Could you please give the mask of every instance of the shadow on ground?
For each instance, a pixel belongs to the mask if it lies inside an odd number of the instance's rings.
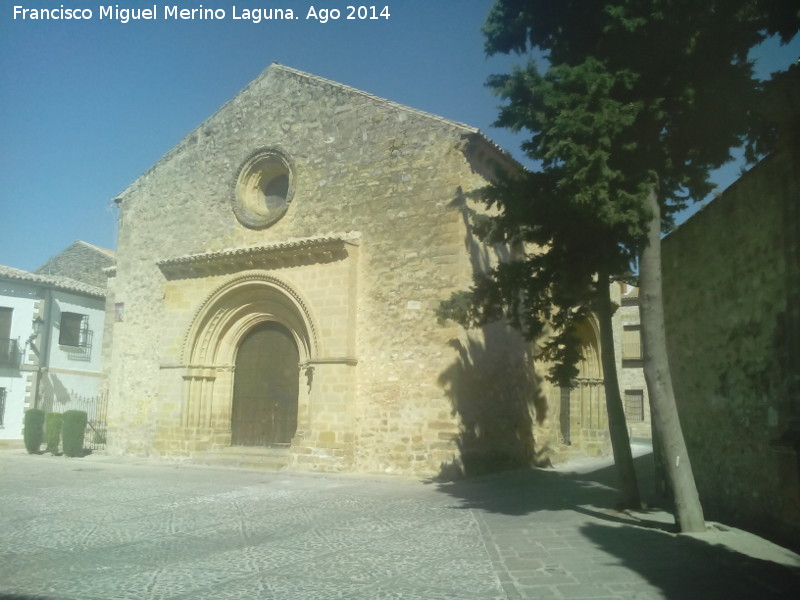
[[[620,498],[616,488],[616,473],[614,465],[587,473],[562,472],[547,468],[518,469],[481,477],[461,479],[453,482],[438,482],[438,490],[460,500],[463,507],[510,515],[523,515],[543,511],[574,510],[618,522],[630,522],[636,518],[615,509]],[[643,498],[649,498],[648,505],[655,505],[653,494],[648,495],[647,490],[652,488],[652,453],[634,459]],[[655,527],[670,529],[661,521],[645,521]]]
[[[674,520],[660,508],[634,513],[617,510],[616,474],[613,465],[590,473],[561,472],[550,469],[525,469],[438,485],[438,490],[458,500],[462,508],[481,511],[489,529],[496,527],[506,531],[527,530],[532,532],[525,541],[515,542],[529,546],[516,549],[520,553],[537,551],[536,531],[548,528],[579,533],[580,538],[590,541],[586,569],[596,568],[598,563],[616,565],[635,573],[666,598],[678,600],[694,599],[763,599],[796,598],[800,585],[800,570],[767,560],[760,560],[721,545],[718,540],[726,534],[700,535],[701,539],[674,534]],[[651,453],[635,459],[642,494],[653,506],[655,494]],[[568,551],[564,554],[549,552],[548,561],[577,560]],[[503,543],[501,535],[495,542],[500,547]]]
[[[607,554],[617,559],[620,565],[639,574],[661,591],[666,598],[680,600],[689,598],[730,600],[735,599],[765,600],[770,599],[796,598],[800,585],[800,571],[769,561],[756,559],[719,545],[714,545],[691,537],[666,535],[661,532],[634,526],[611,526],[598,522],[585,524],[580,528],[581,534]]]

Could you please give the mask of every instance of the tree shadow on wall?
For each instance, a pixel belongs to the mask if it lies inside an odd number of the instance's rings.
[[[543,452],[536,453],[533,423],[541,424],[546,418],[547,402],[542,392],[541,380],[535,372],[528,345],[519,333],[503,322],[498,322],[476,330],[466,331],[457,339],[450,340],[449,345],[457,352],[455,362],[439,375],[439,383],[445,390],[452,404],[452,414],[459,417],[461,426],[457,439],[461,460],[441,466],[440,480],[456,479],[463,475],[472,476],[541,464]],[[486,273],[497,263],[512,260],[511,248],[505,244],[488,245],[481,242],[472,231],[470,199],[477,200],[481,192],[466,193],[458,186],[449,207],[460,211],[465,230],[464,248],[468,254],[473,273]]]
[[[69,401],[71,395],[69,391],[56,374],[49,372],[41,378],[40,406],[38,407],[48,412],[63,412],[62,406]]]
[[[541,392],[541,381],[536,375],[528,356],[524,342],[520,336],[501,324],[482,328],[482,339],[478,339],[475,332],[465,335],[464,339],[454,339],[449,343],[457,352],[456,361],[439,376],[439,383],[445,390],[452,404],[452,414],[459,417],[460,429],[456,442],[460,451],[461,463],[442,465],[440,479],[452,479],[464,475],[471,476],[529,466],[541,463],[541,455],[536,451],[533,425],[544,421],[547,409],[546,400]]]

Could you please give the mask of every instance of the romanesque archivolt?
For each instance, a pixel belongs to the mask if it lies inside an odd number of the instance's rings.
[[[237,173],[232,201],[233,211],[241,224],[251,229],[264,229],[278,221],[286,212],[292,199],[294,191],[293,179],[294,175],[291,163],[287,156],[276,148],[262,148],[249,156],[244,162]]]

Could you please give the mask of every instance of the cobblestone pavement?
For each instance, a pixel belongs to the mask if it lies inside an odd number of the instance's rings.
[[[656,513],[631,516],[611,510],[617,494],[596,475],[542,471],[516,472],[447,484],[413,481],[191,467],[99,456],[71,459],[5,450],[0,455],[0,598],[93,600],[240,599],[489,599],[524,598],[685,599],[794,598],[800,585],[797,569],[746,556],[700,539],[673,535],[660,530]],[[785,562],[800,565],[797,555],[765,543]]]

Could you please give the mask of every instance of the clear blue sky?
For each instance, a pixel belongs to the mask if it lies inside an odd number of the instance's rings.
[[[112,199],[183,138],[274,61],[358,88],[366,92],[480,128],[484,133],[527,165],[518,148],[521,138],[492,127],[498,102],[483,85],[490,74],[507,71],[516,57],[485,58],[480,30],[492,0],[384,0],[376,5],[389,7],[390,19],[319,23],[305,18],[309,6],[346,9],[347,0],[309,0],[182,0],[181,7],[225,8],[227,20],[164,21],[162,8],[174,2],[157,0],[116,0],[117,6],[131,8],[158,6],[159,20],[123,23],[99,19],[100,0],[1,0],[0,11],[0,264],[32,271],[78,238],[112,250],[115,246],[116,214]],[[14,4],[27,8],[56,7],[92,9],[94,16],[90,21],[38,21],[13,19]],[[294,8],[299,20],[254,22],[231,19],[233,4],[240,8]],[[770,47],[762,53],[761,66],[766,71],[783,68],[800,55],[800,40],[785,48]],[[736,169],[731,169],[718,180],[723,187],[732,182]]]

